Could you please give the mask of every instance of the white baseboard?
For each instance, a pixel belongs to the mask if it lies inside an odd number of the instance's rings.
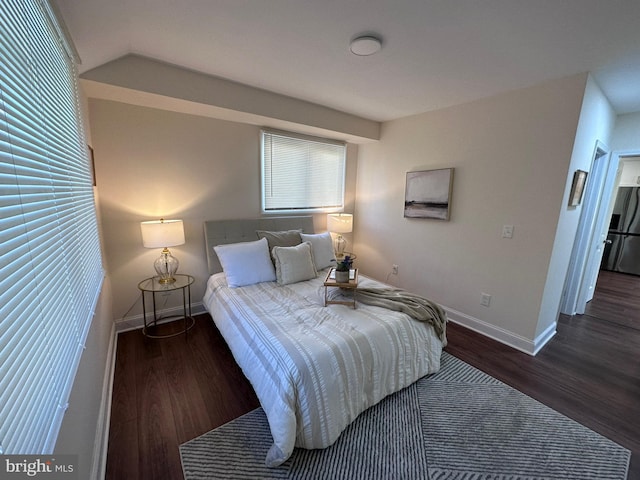
[[[105,371],[102,389],[103,395],[99,412],[98,417],[91,472],[91,479],[104,479],[106,474],[106,462],[107,458],[109,434],[115,365],[117,346],[117,335],[115,322],[113,323],[110,334],[110,340],[107,355],[107,367]]]
[[[557,322],[553,322],[546,330],[536,337],[534,344],[534,349],[533,354],[534,356],[556,335],[556,330]]]
[[[449,320],[486,336],[511,347],[533,356],[535,356],[539,351],[556,333],[556,322],[551,325],[541,334],[533,340],[527,338],[463,313],[447,307],[443,307],[447,313]]]
[[[117,333],[143,328],[144,324],[144,318],[142,314],[137,315],[114,320]],[[183,316],[183,306],[177,306],[157,311],[158,316],[163,317],[174,317],[174,318],[166,318],[161,320],[157,323],[162,323],[175,320],[176,316]],[[192,315],[198,315],[206,312],[206,309],[202,303],[203,302],[192,303]],[[153,316],[153,312],[151,312],[151,317],[147,312],[148,320]]]

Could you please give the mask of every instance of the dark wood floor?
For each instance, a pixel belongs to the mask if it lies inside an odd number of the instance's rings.
[[[630,449],[633,454],[628,480],[640,479],[640,277],[602,272],[594,297],[584,316],[560,317],[557,336],[534,358],[455,324],[449,326],[447,351],[590,428]],[[148,340],[138,330],[120,334],[117,351],[106,478],[111,479],[182,479],[178,445],[258,407],[257,399],[208,315],[201,315],[186,339],[182,336],[163,340]]]

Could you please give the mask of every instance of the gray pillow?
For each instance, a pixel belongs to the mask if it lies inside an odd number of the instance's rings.
[[[271,231],[257,230],[256,233],[259,239],[266,238],[268,243],[269,250],[270,254],[275,246],[284,247],[294,246],[301,243],[301,239],[300,235],[302,232],[301,228],[296,230],[276,231]]]

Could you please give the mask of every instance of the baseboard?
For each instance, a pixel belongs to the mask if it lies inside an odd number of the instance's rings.
[[[449,320],[486,336],[506,345],[533,356],[535,356],[540,350],[556,333],[556,324],[555,322],[533,340],[514,333],[453,309],[443,306],[447,313]]]
[[[104,377],[102,390],[103,394],[97,423],[96,436],[94,443],[93,459],[90,478],[97,479],[101,479],[105,478],[108,446],[110,421],[115,365],[117,346],[117,335],[115,322],[113,323],[110,334],[110,340],[107,355],[107,366]]]
[[[142,314],[113,320],[116,326],[116,332],[119,333],[143,328],[144,324],[144,318]],[[161,317],[174,317],[174,318],[168,318],[162,319],[157,323],[163,323],[175,320],[176,316],[183,316],[183,306],[177,306],[157,311],[157,314]],[[199,315],[207,312],[205,307],[201,302],[191,304],[192,315]]]
[[[443,306],[447,313],[449,320],[530,355],[535,356],[545,344],[552,339],[556,332],[556,326],[555,322],[533,340],[527,338],[514,333],[448,307]],[[139,329],[144,326],[143,314],[120,319],[115,321],[116,333]],[[182,314],[182,307],[178,306],[158,311],[159,316],[169,317]],[[192,315],[198,315],[207,312],[205,306],[200,302],[192,304]],[[159,321],[161,323],[174,320],[171,318]]]
[[[557,323],[553,322],[546,330],[536,337],[534,344],[534,349],[533,354],[534,356],[555,336]]]

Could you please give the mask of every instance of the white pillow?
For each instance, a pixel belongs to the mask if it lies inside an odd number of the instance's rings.
[[[269,255],[268,243],[265,237],[261,240],[222,245],[218,245],[213,247],[218,257],[226,277],[228,285],[233,288],[263,282],[272,281],[276,280],[274,268]]]
[[[310,242],[305,242],[296,246],[290,247],[279,247],[277,246],[272,249],[272,255],[275,263],[276,271],[276,280],[279,285],[285,285],[311,279],[317,277],[317,273],[313,259],[312,246]]]
[[[313,253],[316,269],[321,270],[330,266],[335,267],[336,265],[336,260],[331,236],[329,232],[318,234],[307,234],[301,233],[300,236],[303,242],[307,241],[312,243]]]

